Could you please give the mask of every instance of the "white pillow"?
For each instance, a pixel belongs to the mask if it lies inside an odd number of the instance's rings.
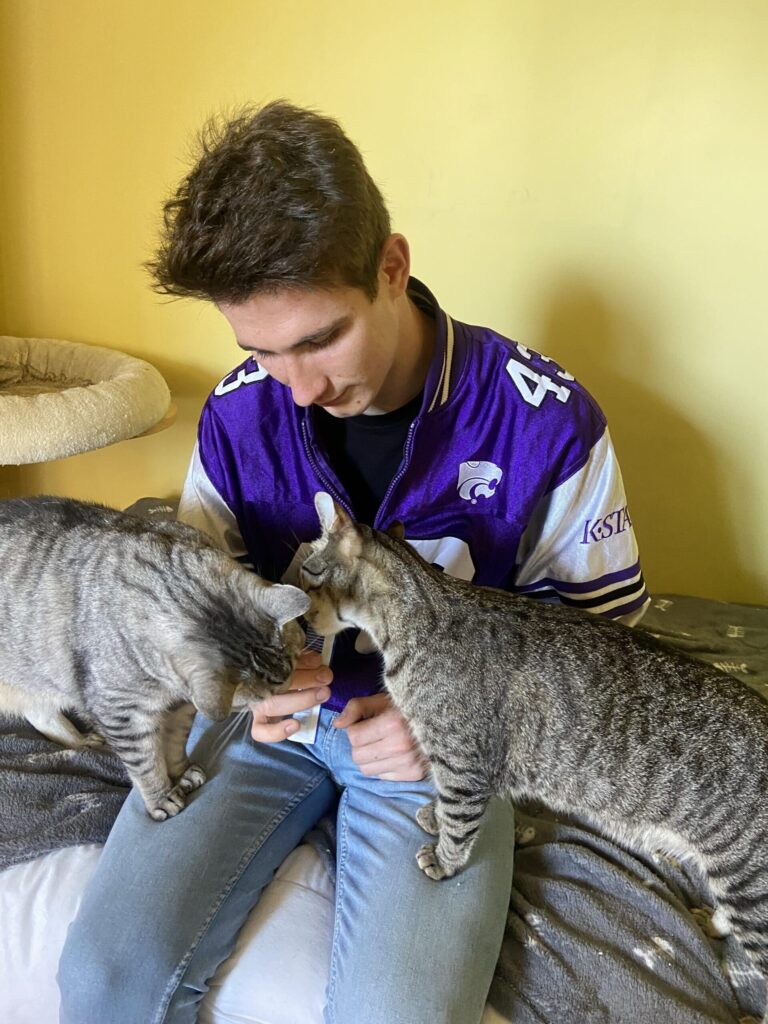
[[[84,888],[98,862],[102,847],[90,844],[65,848],[0,872],[0,1021],[10,1024],[57,1024],[59,1016],[59,992],[56,980],[57,966],[68,928],[78,909]]]
[[[232,955],[217,971],[199,1014],[199,1024],[322,1024],[334,921],[334,887],[319,855],[311,845],[303,844],[291,853],[282,865],[243,927]]]
[[[219,968],[198,1015],[201,1024],[321,1024],[333,929],[334,887],[315,849],[306,844],[299,846],[283,863],[245,924],[231,957]],[[102,847],[94,844],[66,848],[0,872],[0,1021],[4,1024],[58,1024],[60,999],[55,975],[69,924],[79,909],[82,893],[100,857]]]
[[[334,887],[315,848],[303,843],[285,860],[244,925],[231,957],[218,969],[199,1012],[199,1024],[321,1024],[333,933]],[[68,925],[77,912],[83,891],[99,859],[102,847],[91,844],[64,849],[0,872],[0,1020],[5,1024],[58,1024],[59,994],[55,976]],[[503,1018],[487,1006],[482,1024],[504,1024]]]

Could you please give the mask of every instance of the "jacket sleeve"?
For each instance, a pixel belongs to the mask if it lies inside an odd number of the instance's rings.
[[[514,590],[536,599],[561,602],[634,625],[642,616],[650,601],[641,571],[637,545],[620,471],[607,428],[592,448],[585,464],[541,499],[522,537],[518,551]]]
[[[195,446],[183,488],[177,515],[179,520],[199,529],[208,534],[217,545],[231,556],[250,568],[250,560],[234,514],[209,478],[202,461],[198,442]]]

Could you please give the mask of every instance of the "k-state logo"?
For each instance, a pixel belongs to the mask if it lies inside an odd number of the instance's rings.
[[[457,488],[461,498],[476,505],[478,496],[490,498],[495,494],[496,487],[503,475],[503,471],[497,466],[491,462],[483,461],[468,461],[460,464]]]
[[[584,525],[583,535],[580,544],[587,544],[601,541],[632,527],[632,522],[626,506],[592,520],[587,520]]]

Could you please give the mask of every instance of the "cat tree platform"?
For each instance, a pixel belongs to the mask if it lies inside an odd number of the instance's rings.
[[[60,340],[0,336],[0,465],[21,465],[51,461],[99,448],[163,428],[173,422],[175,411],[167,384],[159,372],[147,362],[112,349]]]

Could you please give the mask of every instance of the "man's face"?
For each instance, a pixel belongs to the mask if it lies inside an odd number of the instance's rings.
[[[385,275],[381,273],[378,295],[372,303],[359,288],[343,287],[307,290],[288,289],[272,294],[258,294],[241,303],[219,303],[218,307],[232,327],[238,344],[249,352],[272,377],[290,389],[297,406],[319,405],[335,416],[344,417],[359,414],[371,407],[384,411],[397,406],[401,398],[395,392],[392,370],[397,354],[399,335],[395,303]]]

